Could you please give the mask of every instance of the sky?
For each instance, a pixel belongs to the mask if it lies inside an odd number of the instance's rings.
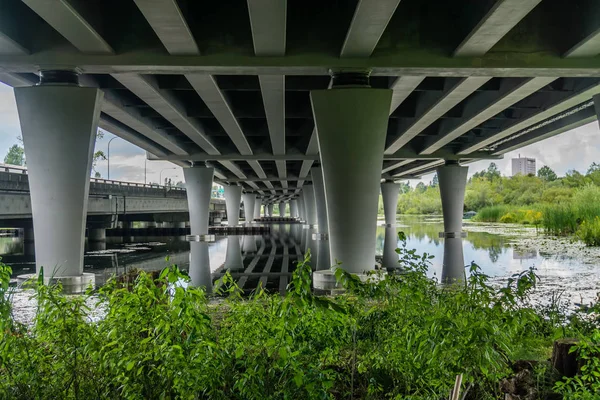
[[[567,171],[574,169],[584,173],[592,162],[600,162],[600,130],[596,121],[570,131],[506,154],[504,159],[493,160],[498,166],[502,174],[508,176],[512,173],[510,160],[519,156],[535,158],[537,162],[537,168],[547,165],[555,171],[559,176],[563,176]],[[134,182],[158,183],[161,179],[170,178],[172,182],[183,181],[183,174],[182,169],[169,162],[163,161],[145,161],[145,151],[134,145],[106,131],[103,138],[98,140],[96,144],[96,150],[102,150],[107,155],[109,141],[114,138],[110,144],[110,179]],[[0,162],[12,145],[18,143],[18,138],[21,134],[17,109],[12,88],[0,83]],[[484,160],[469,164],[469,176],[479,171],[487,168],[492,160]],[[108,178],[108,161],[100,161],[96,168],[103,178]],[[428,174],[417,180],[411,181],[411,185],[415,185],[419,182],[429,183],[433,178],[433,174]]]

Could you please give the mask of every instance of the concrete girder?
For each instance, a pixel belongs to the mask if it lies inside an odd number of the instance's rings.
[[[401,0],[359,0],[357,5],[340,53],[340,57],[367,57],[371,55]]]
[[[529,12],[535,8],[542,0],[497,0],[490,10],[458,47],[454,52],[454,56],[480,56],[486,53],[526,16]]]
[[[260,75],[259,80],[269,133],[273,154],[285,154],[286,150],[285,137],[285,75]]]
[[[84,53],[101,54],[113,54],[114,50],[104,39],[74,7],[66,0],[21,0],[79,50]]]
[[[249,15],[255,53],[258,56],[266,56],[281,55],[285,53],[286,41],[287,0],[247,0],[248,5]]]
[[[393,177],[396,178],[404,177],[404,176],[420,172],[421,171],[430,168],[436,167],[444,164],[444,160],[436,160],[422,165],[411,167],[406,168],[401,171],[394,174]]]
[[[585,90],[578,92],[558,103],[543,109],[529,118],[522,120],[497,133],[481,139],[469,144],[458,151],[458,155],[468,154],[481,149],[539,122],[552,117],[579,104],[591,99],[595,95],[600,93],[600,82]]]
[[[389,166],[382,169],[382,174],[384,174],[391,171],[395,169],[411,163],[415,160],[412,159],[406,159],[408,160],[403,160],[393,164]]]
[[[476,127],[495,115],[551,83],[558,77],[543,77],[541,78],[532,78],[509,90],[500,94],[498,99],[488,106],[482,109],[479,99],[476,95],[465,106],[465,112],[466,116],[460,125],[446,132],[442,132],[431,140],[419,154],[430,154],[440,149],[445,145]]]
[[[200,54],[198,47],[180,9],[177,4],[176,0],[133,0],[136,4],[162,43],[170,54]]]
[[[16,41],[4,33],[0,31],[0,54],[5,54],[9,55],[18,54],[24,55],[29,54],[28,50]]]
[[[412,93],[425,78],[425,76],[400,76],[391,84],[390,88],[393,92],[392,96],[392,100],[390,110],[390,115],[394,112],[399,105]]]
[[[491,77],[468,77],[462,79],[446,92],[445,95],[427,110],[404,132],[386,149],[384,154],[391,154],[400,149],[426,128],[451,109],[462,101],[491,79]]]

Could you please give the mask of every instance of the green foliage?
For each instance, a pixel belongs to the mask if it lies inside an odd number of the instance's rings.
[[[600,246],[600,217],[596,217],[590,221],[583,221],[579,227],[576,233],[577,237],[582,241],[588,246]]]
[[[537,176],[542,179],[546,181],[554,181],[558,178],[556,174],[549,166],[546,165],[544,166],[538,170]]]
[[[578,358],[581,364],[580,373],[574,377],[570,378],[565,378],[555,384],[555,390],[564,396],[564,398],[578,400],[590,400],[597,399],[600,392],[600,330],[595,330],[590,336],[585,338],[577,345],[571,348],[569,352],[577,352]]]
[[[24,149],[21,145],[15,144],[10,147],[4,159],[4,163],[13,165],[24,166],[25,164],[25,158]]]
[[[189,279],[174,266],[164,269],[155,280],[142,271],[133,284],[123,285],[113,279],[97,293],[89,292],[83,296],[63,296],[60,287],[37,286],[38,313],[31,329],[15,322],[9,312],[3,316],[0,337],[0,399],[60,398],[71,399],[325,399],[359,398],[374,399],[446,399],[457,374],[463,374],[467,399],[498,399],[498,380],[511,375],[510,363],[521,355],[535,352],[545,357],[560,318],[551,320],[528,306],[528,294],[538,279],[531,270],[512,276],[504,287],[494,287],[476,265],[471,264],[466,282],[443,286],[426,275],[432,256],[407,249],[405,235],[400,233],[399,263],[403,273],[383,275],[374,272],[366,283],[338,267],[334,273],[347,292],[337,297],[316,297],[311,288],[310,253],[298,263],[284,297],[267,294],[259,287],[250,298],[242,298],[242,291],[227,273],[214,289],[224,300],[212,303],[202,289],[182,286]],[[582,383],[567,381],[558,389],[573,394],[596,390],[593,382],[582,378]],[[0,306],[9,311],[7,295],[10,268],[0,264]],[[591,356],[598,348],[589,346],[579,351],[590,356],[590,372],[598,369]],[[596,323],[586,328],[580,323],[576,326],[583,332],[598,328]],[[593,346],[599,342],[593,335]]]

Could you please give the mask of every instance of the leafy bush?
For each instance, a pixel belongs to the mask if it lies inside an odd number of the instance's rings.
[[[595,330],[589,338],[585,338],[577,345],[571,348],[570,351],[578,353],[578,358],[582,364],[580,368],[581,373],[571,378],[566,378],[556,383],[555,390],[566,398],[576,400],[592,400],[597,399],[600,392],[600,330]]]
[[[577,237],[582,241],[588,246],[600,246],[600,217],[596,217],[590,221],[583,221],[579,227],[576,233]]]
[[[202,289],[180,285],[188,278],[174,266],[165,269],[156,280],[142,272],[133,285],[124,286],[113,279],[98,292],[75,297],[62,295],[59,287],[38,286],[35,292],[39,307],[34,326],[29,329],[13,320],[7,298],[10,269],[0,264],[0,303],[7,312],[0,335],[0,398],[151,399],[318,399],[355,398],[446,399],[457,375],[462,373],[469,399],[495,399],[499,397],[498,380],[511,374],[510,361],[545,343],[547,349],[557,326],[527,305],[527,295],[537,281],[533,270],[511,277],[505,287],[494,288],[476,265],[471,264],[466,282],[443,287],[425,274],[432,257],[406,248],[405,236],[401,234],[400,263],[403,274],[376,275],[367,284],[338,267],[335,275],[348,292],[336,297],[317,297],[311,290],[310,254],[296,266],[286,296],[270,295],[259,289],[249,298],[242,298],[242,291],[229,274],[215,288],[225,300],[213,303]],[[92,318],[92,309],[103,311],[102,318]]]

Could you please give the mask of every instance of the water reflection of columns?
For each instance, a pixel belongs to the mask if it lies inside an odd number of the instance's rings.
[[[225,269],[231,271],[239,271],[244,269],[242,258],[240,243],[240,236],[234,235],[228,236],[227,249],[225,261]]]
[[[210,266],[210,260],[208,244],[207,242],[190,242],[190,258],[189,275],[191,279],[191,285],[198,287],[205,287],[208,293],[212,293],[212,282]]]
[[[331,266],[329,240],[328,231],[329,233],[326,200],[323,176],[321,166],[311,168],[311,175],[314,187],[314,194],[317,212],[317,217],[318,233],[316,234],[318,259],[316,259],[316,270],[328,270]]]
[[[442,282],[444,283],[459,282],[465,279],[464,257],[463,252],[463,241],[462,237],[456,237],[454,238],[446,238],[444,241],[444,252],[442,274]]]
[[[385,231],[384,247],[383,252],[382,263],[382,267],[389,270],[399,268],[399,255],[395,251],[398,246],[398,240],[397,231],[395,225],[390,226],[386,226]]]
[[[253,254],[257,252],[257,247],[256,240],[255,236],[249,235],[244,235],[242,239],[242,250],[244,254]]]
[[[464,259],[462,243],[462,224],[464,204],[464,196],[467,178],[468,167],[461,167],[457,162],[451,161],[446,161],[446,165],[437,168],[444,222],[444,232],[440,235],[444,237],[444,256],[442,274],[442,282],[447,283],[464,280]]]

